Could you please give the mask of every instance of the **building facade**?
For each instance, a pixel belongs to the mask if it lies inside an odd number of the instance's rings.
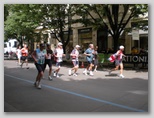
[[[101,29],[96,30],[92,27],[91,26],[85,27],[80,23],[76,23],[71,25],[72,29],[72,31],[71,32],[69,44],[67,45],[66,52],[70,52],[68,50],[78,44],[79,45],[80,45],[82,50],[85,51],[83,50],[87,49],[89,44],[92,43],[96,46],[98,46],[98,52],[101,53],[105,53],[109,50],[112,50],[114,45],[114,42],[112,36],[108,34],[108,29],[102,27]],[[125,47],[125,53],[127,54],[131,54],[131,51],[132,47],[136,47],[138,50],[139,52],[140,48],[144,48],[144,49],[148,50],[148,31],[139,30],[139,40],[133,40],[133,38],[132,34],[124,31],[120,36],[119,41],[119,45],[124,45]],[[48,33],[48,38],[46,42],[50,43],[52,48],[53,49],[54,49],[58,41],[56,39],[51,33]],[[67,38],[68,30],[67,32],[67,28],[64,32],[64,39]],[[130,21],[126,27],[127,28],[132,28],[131,23],[133,21]],[[82,16],[78,16],[76,15],[71,18],[73,19],[78,19]],[[138,19],[145,20],[145,17],[141,17]],[[147,13],[146,19],[148,22],[148,15]],[[95,17],[99,17],[98,16],[94,14]],[[36,47],[37,44],[36,43],[34,47]],[[119,17],[121,17],[120,14]]]

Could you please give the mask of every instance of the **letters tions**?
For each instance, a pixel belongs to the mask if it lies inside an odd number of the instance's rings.
[[[126,57],[123,58],[123,63],[148,63],[148,55],[128,55],[127,53]]]

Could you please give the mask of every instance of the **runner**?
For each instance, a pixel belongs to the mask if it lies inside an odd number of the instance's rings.
[[[22,49],[21,48],[22,57],[21,58],[22,62],[20,66],[21,66],[22,69],[23,64],[26,62],[27,69],[29,69],[28,64],[28,49],[26,43]]]
[[[94,63],[94,68],[95,66],[94,71],[95,72],[97,72],[98,62],[98,51],[97,53],[98,46],[96,46],[94,50],[94,59],[93,57]]]
[[[52,80],[51,73],[52,75],[52,63],[53,51],[51,49],[50,44],[47,44],[47,50],[46,48],[47,56],[45,60],[44,70],[45,72],[46,66],[48,63],[49,70],[49,74],[48,79],[51,80]]]
[[[43,49],[45,49],[45,45],[44,44],[40,44],[40,50],[39,48],[35,50],[32,54],[33,60],[34,58],[36,69],[37,67],[38,72],[35,83],[34,82],[34,86],[38,88],[39,89],[41,89],[41,83],[40,83],[44,73],[44,68],[45,58],[47,55],[46,54],[46,50]]]
[[[73,68],[69,70],[69,76],[73,75],[72,74],[73,69],[74,71],[73,76],[77,76],[77,73],[76,73],[78,69],[79,65],[79,60],[78,59],[79,55],[79,51],[78,51],[80,47],[79,45],[76,45],[74,49],[72,51],[70,55],[72,58],[72,62],[74,67]]]
[[[59,42],[56,49],[55,49],[54,53],[56,64],[57,69],[54,71],[54,76],[59,77],[58,71],[59,73],[61,65],[61,64],[63,60],[62,59],[63,55],[64,57],[65,55],[63,51],[62,45],[64,45],[60,42]]]
[[[120,73],[119,77],[124,78],[123,72],[123,68],[122,57],[126,55],[123,54],[124,48],[125,47],[121,45],[119,48],[121,50],[118,50],[115,54],[116,60],[115,58],[115,63],[116,67],[108,72],[110,73],[108,74],[111,74],[111,72],[119,69],[120,66]]]
[[[18,48],[16,52],[16,53],[18,60],[18,64],[21,65],[21,55],[22,57],[21,50],[21,46],[18,46]]]
[[[89,48],[84,52],[84,55],[86,55],[86,57],[88,64],[87,68],[82,72],[86,75],[87,75],[87,71],[89,71],[89,73],[92,77],[93,76],[92,67],[95,65],[93,65],[94,51],[94,45],[93,44],[89,44]]]

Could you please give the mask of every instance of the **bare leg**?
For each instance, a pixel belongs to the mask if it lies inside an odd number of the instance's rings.
[[[95,67],[94,71],[97,71],[97,65],[95,65]]]
[[[76,73],[78,69],[78,66],[75,66],[74,73]]]
[[[117,66],[109,71],[109,76],[113,70],[114,71],[115,71],[119,69],[119,65],[117,65]]]
[[[58,67],[55,71],[57,74],[60,70],[60,67]]]
[[[50,67],[49,70],[49,76],[51,76],[52,72],[52,67]]]
[[[123,74],[123,64],[121,62],[120,67],[120,74]]]

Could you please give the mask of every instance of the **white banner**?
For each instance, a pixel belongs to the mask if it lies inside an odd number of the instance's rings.
[[[133,29],[132,32],[132,39],[135,40],[139,40],[139,30],[137,29]]]

